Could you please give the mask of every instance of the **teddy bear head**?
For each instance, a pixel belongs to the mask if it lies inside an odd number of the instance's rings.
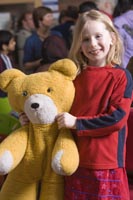
[[[74,98],[75,93],[75,89],[73,83],[75,77],[77,72],[77,68],[75,64],[71,60],[67,59],[63,59],[54,63],[50,66],[48,71],[27,75],[21,71],[17,69],[12,69],[6,70],[0,74],[0,87],[3,91],[7,92],[10,105],[15,111],[19,112],[25,112],[28,117],[32,123],[37,124],[46,124],[53,123],[57,114],[61,112],[69,112]]]

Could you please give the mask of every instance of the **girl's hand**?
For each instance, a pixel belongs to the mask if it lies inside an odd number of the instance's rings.
[[[56,118],[58,126],[59,129],[64,128],[76,129],[76,119],[78,119],[74,116],[68,113],[64,112],[65,113],[61,113],[56,116]]]
[[[29,120],[25,113],[20,113],[19,116],[19,121],[22,126],[27,125],[29,122]]]

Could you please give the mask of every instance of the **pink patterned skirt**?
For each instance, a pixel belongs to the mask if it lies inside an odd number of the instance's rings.
[[[121,168],[105,170],[92,170],[83,168],[79,168],[74,174],[68,177],[65,177],[65,195],[64,200],[130,200],[129,195],[129,191],[127,177],[125,169]]]

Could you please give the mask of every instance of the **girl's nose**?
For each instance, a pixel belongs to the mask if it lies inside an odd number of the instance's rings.
[[[94,47],[95,46],[97,45],[97,42],[95,38],[91,38],[90,41],[90,46]]]

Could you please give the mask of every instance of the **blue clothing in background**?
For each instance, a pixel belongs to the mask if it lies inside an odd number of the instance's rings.
[[[56,31],[56,33],[59,32],[65,41],[67,48],[70,49],[72,40],[72,29],[75,24],[73,21],[68,21],[62,24],[60,24],[52,28],[52,31]]]
[[[42,56],[41,55],[42,42],[43,42],[40,38],[36,32],[35,32],[30,36],[28,37],[25,43],[24,48],[24,57],[23,61],[24,63],[29,62],[35,61],[39,59],[41,59]]]

